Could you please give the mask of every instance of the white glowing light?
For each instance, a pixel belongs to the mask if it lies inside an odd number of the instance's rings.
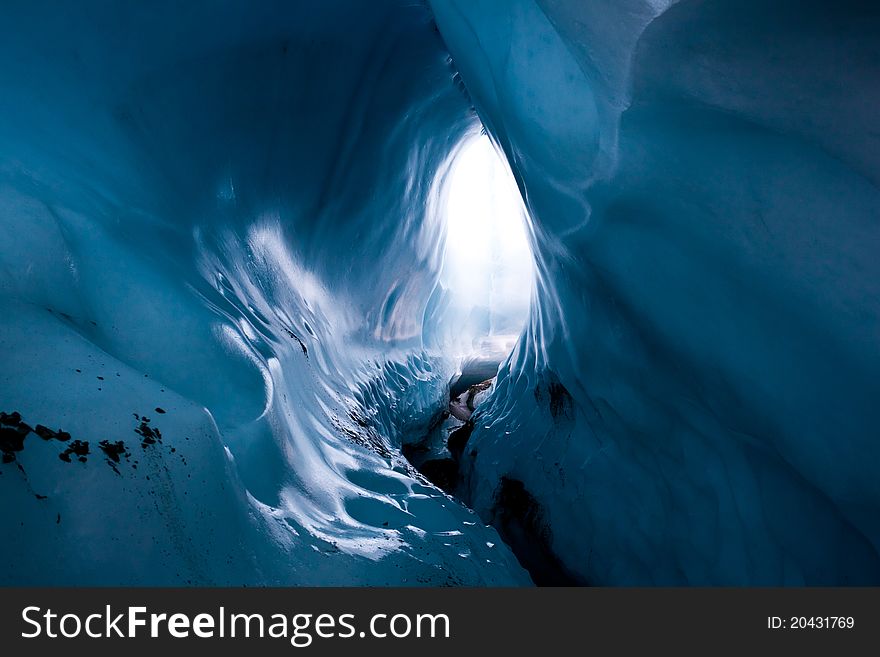
[[[446,223],[446,249],[441,280],[450,291],[455,305],[465,312],[472,339],[484,342],[486,336],[508,337],[520,333],[528,313],[534,276],[533,258],[527,232],[527,217],[519,190],[507,164],[486,136],[480,135],[464,145],[451,166],[444,192]]]

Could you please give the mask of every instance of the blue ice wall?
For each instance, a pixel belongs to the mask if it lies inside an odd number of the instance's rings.
[[[479,127],[425,5],[395,1],[74,3],[6,2],[0,12],[0,298],[0,340],[4,462],[0,467],[3,584],[528,584],[527,576],[490,526],[421,478],[398,453],[398,431],[434,412],[453,366],[422,340],[422,316],[435,289],[442,251],[442,227],[429,212],[432,186],[459,140]]]
[[[545,549],[575,581],[602,584],[865,584],[880,581],[880,259],[878,104],[880,100],[880,16],[870,3],[764,0],[754,2],[613,0],[586,3],[573,0],[430,0],[442,34],[482,119],[508,156],[535,222],[540,294],[527,333],[502,371],[492,397],[481,408],[466,452],[470,502],[488,519],[509,524]],[[498,499],[505,489],[529,507],[511,520]]]
[[[4,2],[0,24],[0,403],[3,584],[529,584],[527,576],[490,523],[532,564],[568,581],[601,584],[866,584],[880,581],[880,448],[880,295],[878,197],[878,11],[857,2],[667,0],[355,0],[287,2]],[[463,454],[463,495],[476,514],[422,480],[398,451],[442,407],[455,362],[444,355],[444,336],[456,334],[439,278],[445,246],[435,200],[456,149],[481,123],[506,155],[530,212],[537,290],[526,330],[478,412]]]

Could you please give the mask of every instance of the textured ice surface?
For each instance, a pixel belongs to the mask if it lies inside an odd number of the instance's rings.
[[[70,3],[5,1],[0,22],[0,391],[2,427],[0,582],[23,584],[526,584],[528,577],[487,522],[500,529],[540,580],[608,584],[843,584],[880,582],[880,258],[877,10],[862,2],[803,0],[456,0],[400,1]],[[482,393],[463,457],[464,495],[479,517],[419,478],[399,452],[402,445],[425,433],[461,363],[446,356],[472,341],[491,313],[465,310],[444,271],[443,185],[459,147],[480,132],[479,120],[506,155],[526,202],[535,268],[534,297],[526,328],[489,393]]]
[[[0,411],[22,415],[3,430],[13,437],[20,421],[70,433],[66,442],[30,434],[0,468],[2,582],[24,584],[526,584],[530,581],[492,527],[419,477],[398,451],[402,431],[433,413],[455,368],[422,339],[422,320],[442,262],[442,224],[433,217],[432,186],[459,141],[480,127],[452,72],[426,6],[395,1],[329,3],[311,2],[77,3],[5,2],[0,23],[0,291],[3,309],[0,319]],[[90,443],[85,462],[58,458],[74,440]],[[125,444],[117,462],[98,445]]]
[[[479,113],[508,155],[535,222],[539,294],[529,327],[480,413],[468,447],[470,500],[480,513],[540,541],[576,580],[602,584],[781,584],[876,583],[880,577],[880,341],[880,237],[877,112],[880,54],[878,11],[861,2],[711,1],[654,2],[551,0],[430,0],[438,25]],[[498,507],[499,490],[523,507],[517,517]]]

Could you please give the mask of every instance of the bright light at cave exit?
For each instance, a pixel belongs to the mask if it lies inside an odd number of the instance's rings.
[[[485,135],[480,135],[464,145],[450,166],[445,193],[447,236],[445,257],[441,280],[453,294],[454,302],[466,313],[465,324],[474,338],[473,348],[479,351],[509,351],[525,324],[529,310],[534,274],[533,258],[528,238],[526,212],[517,185],[506,161]]]

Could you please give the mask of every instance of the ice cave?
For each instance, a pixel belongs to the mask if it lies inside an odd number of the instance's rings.
[[[7,585],[375,585],[379,586],[862,585],[880,582],[880,7],[853,0],[210,0],[135,2],[8,0],[0,3],[0,451],[0,583]]]

